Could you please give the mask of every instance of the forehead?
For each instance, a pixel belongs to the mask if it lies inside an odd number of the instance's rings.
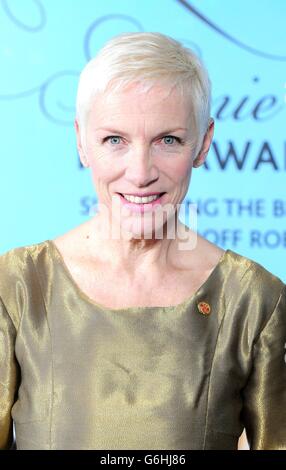
[[[176,121],[180,120],[185,123],[188,121],[190,114],[190,105],[177,89],[161,85],[155,85],[146,92],[142,91],[142,87],[137,84],[131,84],[126,89],[111,91],[103,93],[98,93],[94,98],[90,110],[90,119],[92,122],[101,123],[105,121],[115,120],[120,116],[127,120],[128,118],[133,119],[140,119],[145,120],[148,116],[148,120],[156,120],[156,117],[162,119],[172,122],[176,116]]]

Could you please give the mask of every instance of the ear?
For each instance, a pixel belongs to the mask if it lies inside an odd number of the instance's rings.
[[[84,147],[82,139],[82,135],[80,127],[77,119],[75,119],[74,123],[75,127],[77,144],[77,147],[80,158],[80,160],[83,166],[88,167],[89,167],[89,163],[86,154],[86,150],[85,152]]]
[[[210,117],[208,129],[205,134],[201,148],[198,154],[195,158],[193,162],[193,167],[197,167],[201,166],[204,162],[208,153],[213,137],[214,131],[214,119]]]

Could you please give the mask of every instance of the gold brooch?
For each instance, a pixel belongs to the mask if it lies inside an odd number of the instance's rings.
[[[210,305],[206,302],[202,302],[204,301],[198,303],[198,308],[199,312],[203,314],[204,315],[209,315],[211,311],[211,309]]]

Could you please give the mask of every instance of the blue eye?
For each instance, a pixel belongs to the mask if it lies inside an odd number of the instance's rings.
[[[120,141],[121,137],[117,136],[108,136],[104,138],[103,141],[104,142],[108,140],[114,139],[118,139],[117,142],[114,143],[113,141],[113,143],[111,142],[112,145],[116,145],[116,144],[120,143]]]
[[[178,143],[180,144],[182,143],[182,139],[178,137],[170,135],[168,135],[163,137],[163,140],[164,138],[166,144],[169,145],[173,146],[174,143]],[[119,136],[113,135],[115,136],[108,136],[103,139],[103,142],[110,141],[111,145],[116,145],[120,143],[121,137]]]
[[[181,143],[181,139],[178,137],[170,135],[166,136],[164,136],[163,139],[165,139],[165,143],[167,143],[169,145],[174,143],[174,139],[177,143]]]

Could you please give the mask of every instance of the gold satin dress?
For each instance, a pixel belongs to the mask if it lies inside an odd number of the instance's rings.
[[[240,434],[246,429],[250,449],[286,449],[286,287],[281,280],[253,261],[227,249],[208,278],[196,292],[179,305],[166,307],[107,308],[93,301],[77,286],[52,239],[10,250],[0,256],[0,449],[8,449],[12,447],[14,421],[17,449],[142,449],[147,450],[236,449]],[[202,314],[200,302],[208,304],[211,312]]]

